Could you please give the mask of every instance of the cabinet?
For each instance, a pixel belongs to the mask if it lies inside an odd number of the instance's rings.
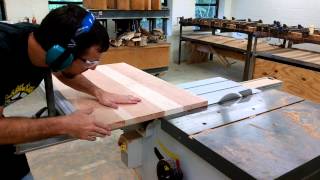
[[[159,43],[157,44],[149,44],[145,47],[125,47],[112,48],[102,56],[101,62],[104,64],[113,63],[125,62],[138,68],[156,74],[158,74],[168,69],[169,63],[170,43]],[[123,24],[123,21],[131,21],[135,20],[139,23],[143,18],[147,18],[149,22],[149,31],[153,30],[156,26],[156,20],[161,18],[162,22],[162,29],[165,35],[167,32],[167,23],[170,16],[170,10],[165,8],[160,10],[95,10],[90,10],[95,16],[97,20],[104,24],[107,29],[108,21],[112,20],[116,26]]]

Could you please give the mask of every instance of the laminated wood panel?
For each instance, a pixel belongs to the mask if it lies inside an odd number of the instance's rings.
[[[94,71],[90,70],[84,73],[87,78],[101,88],[113,93],[128,94],[133,95],[142,99],[142,102],[135,105],[120,105],[118,109],[114,109],[106,107],[98,103],[95,98],[67,87],[56,79],[54,79],[54,86],[77,110],[82,109],[93,108],[94,110],[93,114],[98,122],[112,125],[112,129],[116,129],[163,117],[169,115],[201,107],[207,106],[207,101],[202,98],[192,94],[184,89],[181,89],[158,78],[124,63],[117,63],[119,64],[101,65]]]

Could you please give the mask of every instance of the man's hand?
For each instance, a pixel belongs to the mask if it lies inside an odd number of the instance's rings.
[[[67,116],[67,119],[64,120],[65,134],[67,134],[73,137],[84,140],[95,141],[97,136],[98,137],[104,137],[108,135],[109,137],[111,134],[111,127],[102,123],[97,122],[92,114],[93,110],[94,109],[89,109],[85,110],[80,110],[75,112],[70,115]]]
[[[140,102],[142,100],[138,98],[131,95],[127,95],[115,94],[107,92],[101,89],[100,89],[96,91],[96,97],[99,103],[108,107],[110,107],[116,109],[118,108],[118,104],[136,104]]]

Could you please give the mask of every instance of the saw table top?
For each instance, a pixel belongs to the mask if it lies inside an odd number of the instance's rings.
[[[276,179],[278,178],[301,179],[319,170],[320,154],[320,123],[317,118],[320,117],[320,105],[309,102],[295,96],[276,90],[267,90],[256,94],[239,99],[218,103],[211,104],[208,108],[177,115],[166,118],[167,121],[162,121],[162,129],[226,175],[233,179]],[[205,91],[208,85],[207,81],[200,81],[182,85],[180,86],[189,89],[193,89],[198,87]],[[222,89],[217,91],[217,96],[221,96],[221,93],[227,89]],[[210,97],[207,96],[208,100],[210,103]],[[203,96],[200,92],[199,96]]]

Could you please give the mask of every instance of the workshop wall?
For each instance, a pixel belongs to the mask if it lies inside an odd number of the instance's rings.
[[[231,18],[232,16],[232,11],[231,13],[232,7],[232,1],[234,0],[220,0],[219,5],[219,11],[218,16],[219,18],[223,18],[223,16],[228,17],[226,18]]]
[[[29,17],[31,22],[31,20],[34,15],[38,23],[47,15],[49,11],[48,6],[48,1],[46,0],[5,0],[5,5],[7,16],[8,21],[12,22],[16,22],[20,21],[25,17]]]
[[[179,30],[179,21],[178,17],[182,17],[183,16],[186,18],[194,18],[195,16],[195,0],[168,0],[168,6],[171,11],[170,12],[170,17],[168,27],[168,33],[170,36],[173,32],[174,33]]]
[[[300,24],[306,26],[315,25],[316,27],[320,27],[319,14],[320,0],[309,0],[305,1],[301,0],[232,0],[231,11],[231,16],[238,18],[250,18],[254,20],[261,19],[266,23],[271,23],[275,20],[279,20],[281,22],[291,26]]]

